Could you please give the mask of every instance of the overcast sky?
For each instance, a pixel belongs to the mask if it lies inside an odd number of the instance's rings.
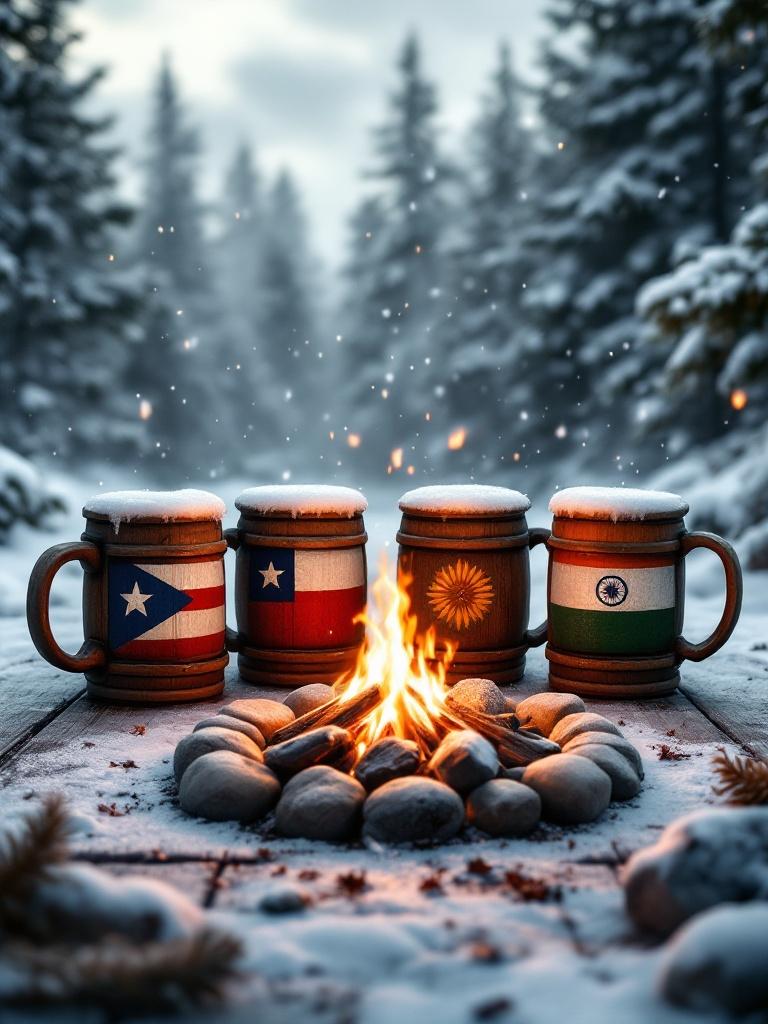
[[[510,42],[520,73],[535,74],[536,44],[542,32],[540,0],[242,0],[85,0],[75,8],[74,21],[86,34],[78,52],[81,63],[109,65],[110,73],[100,89],[99,105],[117,115],[117,138],[127,149],[122,165],[127,195],[136,197],[148,114],[148,98],[163,50],[169,51],[193,122],[199,129],[204,147],[202,190],[209,200],[219,193],[225,169],[239,140],[250,141],[264,170],[269,174],[285,163],[299,180],[309,214],[314,249],[330,266],[339,263],[346,235],[346,220],[361,189],[360,174],[370,159],[370,128],[381,120],[394,79],[393,64],[406,31],[414,28],[422,40],[426,73],[437,83],[447,145],[456,152],[494,64],[499,40]]]

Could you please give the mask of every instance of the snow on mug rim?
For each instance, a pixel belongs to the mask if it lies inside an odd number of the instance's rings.
[[[216,495],[207,491],[189,488],[170,491],[132,490],[106,492],[89,497],[83,507],[83,516],[96,515],[108,518],[117,534],[122,523],[136,521],[153,522],[184,521],[221,521],[226,513],[226,504]]]
[[[235,505],[240,511],[264,514],[289,514],[294,518],[301,516],[319,516],[327,514],[350,517],[364,513],[369,505],[361,491],[346,486],[319,484],[284,484],[280,485],[261,485],[245,489],[236,498]]]
[[[429,485],[411,490],[403,494],[399,500],[399,507],[402,511],[407,512],[447,515],[495,515],[524,513],[530,508],[531,502],[526,495],[516,490],[500,486],[477,484],[448,484],[446,485]]]
[[[646,489],[603,486],[577,486],[564,489],[554,494],[549,503],[549,511],[554,515],[566,518],[619,521],[639,521],[650,519],[678,518],[685,515],[689,510],[688,504],[681,496],[671,492]]]

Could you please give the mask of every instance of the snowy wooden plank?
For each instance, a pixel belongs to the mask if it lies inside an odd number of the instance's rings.
[[[704,663],[685,666],[682,687],[687,698],[728,737],[754,755],[768,758],[768,717],[766,713],[766,693],[768,689],[768,658],[764,650],[759,649],[752,653],[735,653],[722,664]]]
[[[5,711],[0,717],[0,765],[11,755],[18,745],[31,737],[64,710],[84,692],[84,677],[60,671],[47,664],[37,653],[28,635],[25,620],[15,617],[0,620],[0,648],[4,654],[0,666],[0,695]],[[64,615],[67,627],[62,631],[68,639],[77,636],[80,618],[79,613],[68,610]],[[71,647],[75,650],[78,644],[75,640]]]

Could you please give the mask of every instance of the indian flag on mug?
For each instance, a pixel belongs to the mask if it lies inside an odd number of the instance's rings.
[[[657,556],[635,556],[554,550],[551,568],[549,611],[549,641],[556,647],[566,651],[602,655],[626,655],[651,654],[669,651],[676,635],[675,594],[675,560]]]

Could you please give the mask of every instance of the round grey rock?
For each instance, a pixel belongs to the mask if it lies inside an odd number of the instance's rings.
[[[666,827],[656,843],[634,853],[627,862],[622,878],[628,914],[640,928],[667,936],[689,918],[719,904],[755,900],[768,901],[768,806],[749,807],[720,807],[697,811],[676,820]]]
[[[523,777],[523,783],[537,791],[542,801],[542,815],[545,820],[563,824],[579,824],[594,821],[603,813],[610,803],[612,786],[610,777],[589,759],[571,754],[558,754],[536,761],[526,767]]]
[[[239,732],[224,728],[207,728],[192,733],[182,738],[175,748],[173,763],[174,775],[178,785],[190,765],[198,758],[214,751],[230,751],[258,762],[263,762],[262,752],[255,742]]]
[[[419,842],[441,842],[455,836],[461,828],[464,820],[464,803],[453,789],[433,779],[420,777],[394,779],[375,790],[367,799],[363,808],[363,834],[365,838],[388,844],[397,844]]]
[[[419,747],[415,742],[395,737],[386,737],[377,741],[366,750],[355,769],[355,776],[369,793],[392,779],[414,774],[422,761]]]
[[[571,751],[573,755],[587,758],[604,771],[610,777],[612,784],[611,800],[622,801],[630,799],[639,793],[641,786],[641,781],[636,771],[626,758],[617,750],[605,744],[582,744]]]
[[[179,792],[180,804],[185,813],[216,821],[232,820],[248,823],[261,819],[276,803],[280,794],[280,785],[277,778],[264,764],[228,750],[217,750],[197,758],[183,774]]]
[[[620,736],[622,735],[620,729],[613,722],[601,715],[590,712],[582,712],[566,715],[557,722],[548,738],[557,743],[562,747],[579,734],[589,731],[609,733]]]
[[[506,698],[498,686],[492,680],[480,678],[466,678],[456,683],[449,691],[446,700],[447,704],[457,710],[462,707],[492,715],[503,714],[506,710]]]
[[[284,702],[284,706],[290,708],[296,719],[324,705],[334,698],[334,692],[331,686],[324,684],[316,683],[301,687],[289,693]]]
[[[575,753],[578,747],[585,745],[606,745],[616,750],[626,758],[635,770],[640,779],[644,779],[644,770],[641,756],[639,752],[625,737],[615,735],[611,733],[589,731],[577,735],[564,746],[563,751]]]
[[[544,692],[530,696],[519,703],[516,708],[516,714],[522,727],[536,729],[544,735],[549,737],[556,724],[563,718],[569,715],[584,712],[585,708],[583,700],[575,694]]]
[[[294,712],[282,702],[259,698],[237,699],[219,710],[219,714],[247,721],[258,728],[268,743],[276,731],[295,720]]]
[[[472,730],[457,730],[447,734],[433,754],[427,769],[441,781],[464,796],[484,783],[496,777],[499,770],[499,763],[496,751],[490,742]]]
[[[528,835],[537,825],[541,816],[541,800],[537,792],[520,782],[499,778],[485,783],[472,792],[467,801],[467,818],[469,822],[490,835],[496,837],[520,837]]]
[[[516,766],[506,767],[502,766],[499,771],[498,778],[511,780],[521,782],[525,771],[525,766]]]
[[[658,979],[660,992],[670,1003],[698,1012],[695,1018],[700,1020],[718,1010],[730,1018],[764,1011],[768,1004],[768,905],[763,902],[744,905],[722,905],[699,915],[683,926],[673,937],[663,952]]]
[[[363,804],[366,796],[365,788],[356,780],[327,765],[318,765],[306,769],[293,777],[286,785],[277,807],[276,818],[277,831],[286,836],[336,842],[350,839],[358,832]]]
[[[257,727],[244,720],[224,715],[217,715],[203,719],[195,724],[193,732],[208,728],[225,728],[245,735],[263,750],[266,745],[265,737]]]
[[[313,765],[333,763],[348,763],[348,759],[355,749],[354,739],[351,733],[344,729],[334,725],[327,725],[302,733],[298,736],[268,747],[264,756],[265,763],[280,777],[285,778],[296,774]]]

